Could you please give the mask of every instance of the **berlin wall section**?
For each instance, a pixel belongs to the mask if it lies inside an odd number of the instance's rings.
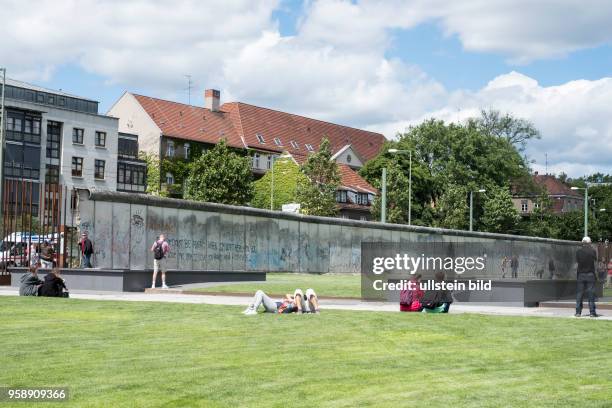
[[[459,231],[300,215],[250,208],[163,198],[145,195],[107,192],[82,193],[79,198],[79,226],[82,231],[88,231],[95,245],[94,261],[97,267],[109,269],[151,270],[154,262],[149,248],[160,233],[165,234],[172,248],[168,261],[168,269],[215,271],[342,273],[359,273],[361,269],[361,243],[366,242],[394,242],[407,246],[416,242],[481,242],[486,246],[493,263],[501,265],[503,258],[519,252],[522,261],[519,272],[523,279],[534,278],[542,267],[542,259],[554,259],[560,264],[557,269],[560,278],[571,279],[574,253],[577,243],[573,242],[496,234]]]

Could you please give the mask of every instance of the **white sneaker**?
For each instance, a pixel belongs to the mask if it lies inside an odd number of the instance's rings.
[[[151,287],[151,289],[155,289],[156,287],[154,283]]]
[[[256,315],[258,314],[256,310],[254,309],[248,308],[250,309],[248,309],[244,312],[242,312],[246,315]]]
[[[162,287],[162,289],[169,289],[169,287],[165,284],[163,284]]]

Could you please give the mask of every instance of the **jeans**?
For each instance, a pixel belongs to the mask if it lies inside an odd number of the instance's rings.
[[[91,261],[91,254],[82,254],[81,261],[81,268],[92,268]]]
[[[586,290],[586,295],[588,299],[589,305],[589,310],[591,315],[596,315],[595,296],[595,278],[594,274],[590,273],[582,273],[577,275],[577,287],[576,310],[576,314],[581,314],[582,310],[582,304],[584,296]]]
[[[257,310],[262,304],[266,312],[271,313],[276,313],[278,309],[276,302],[268,296],[262,291],[258,290],[255,295],[250,305],[253,309]]]

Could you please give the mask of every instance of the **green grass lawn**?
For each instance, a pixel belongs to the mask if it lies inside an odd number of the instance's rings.
[[[316,274],[286,273],[267,273],[266,282],[253,282],[241,284],[223,285],[194,289],[195,291],[210,292],[233,293],[244,293],[253,294],[257,289],[261,289],[270,294],[281,295],[288,293],[293,293],[296,288],[300,288],[304,291],[308,288],[313,288],[320,297],[347,297],[360,298],[361,294],[361,278],[359,274],[326,274],[322,275]]]
[[[612,323],[605,321],[471,315],[465,314],[435,315],[370,312],[324,311],[319,315],[240,315],[241,308],[206,305],[7,297],[0,297],[0,387],[70,386],[71,400],[61,406],[80,407],[302,407],[411,406],[426,407],[609,407],[612,390]],[[18,408],[37,405],[19,403]]]

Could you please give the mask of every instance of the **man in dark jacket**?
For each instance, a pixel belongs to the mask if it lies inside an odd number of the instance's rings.
[[[39,288],[43,283],[37,274],[38,266],[31,266],[28,271],[28,272],[23,275],[20,280],[21,284],[20,283],[19,294],[21,296],[37,296]]]
[[[588,237],[584,237],[582,241],[583,245],[576,253],[577,271],[577,282],[576,317],[580,317],[582,312],[583,302],[585,291],[588,298],[589,304],[590,317],[597,317],[595,301],[595,283],[596,279],[595,270],[595,265],[597,258],[596,250],[591,245],[591,239]]]
[[[67,290],[64,280],[61,278],[59,269],[54,269],[44,277],[44,282],[39,289],[38,296],[53,297],[63,297],[64,290]]]
[[[94,252],[93,245],[92,241],[88,237],[87,231],[82,234],[81,239],[78,244],[81,254],[81,268],[92,268],[91,261],[91,256]]]

